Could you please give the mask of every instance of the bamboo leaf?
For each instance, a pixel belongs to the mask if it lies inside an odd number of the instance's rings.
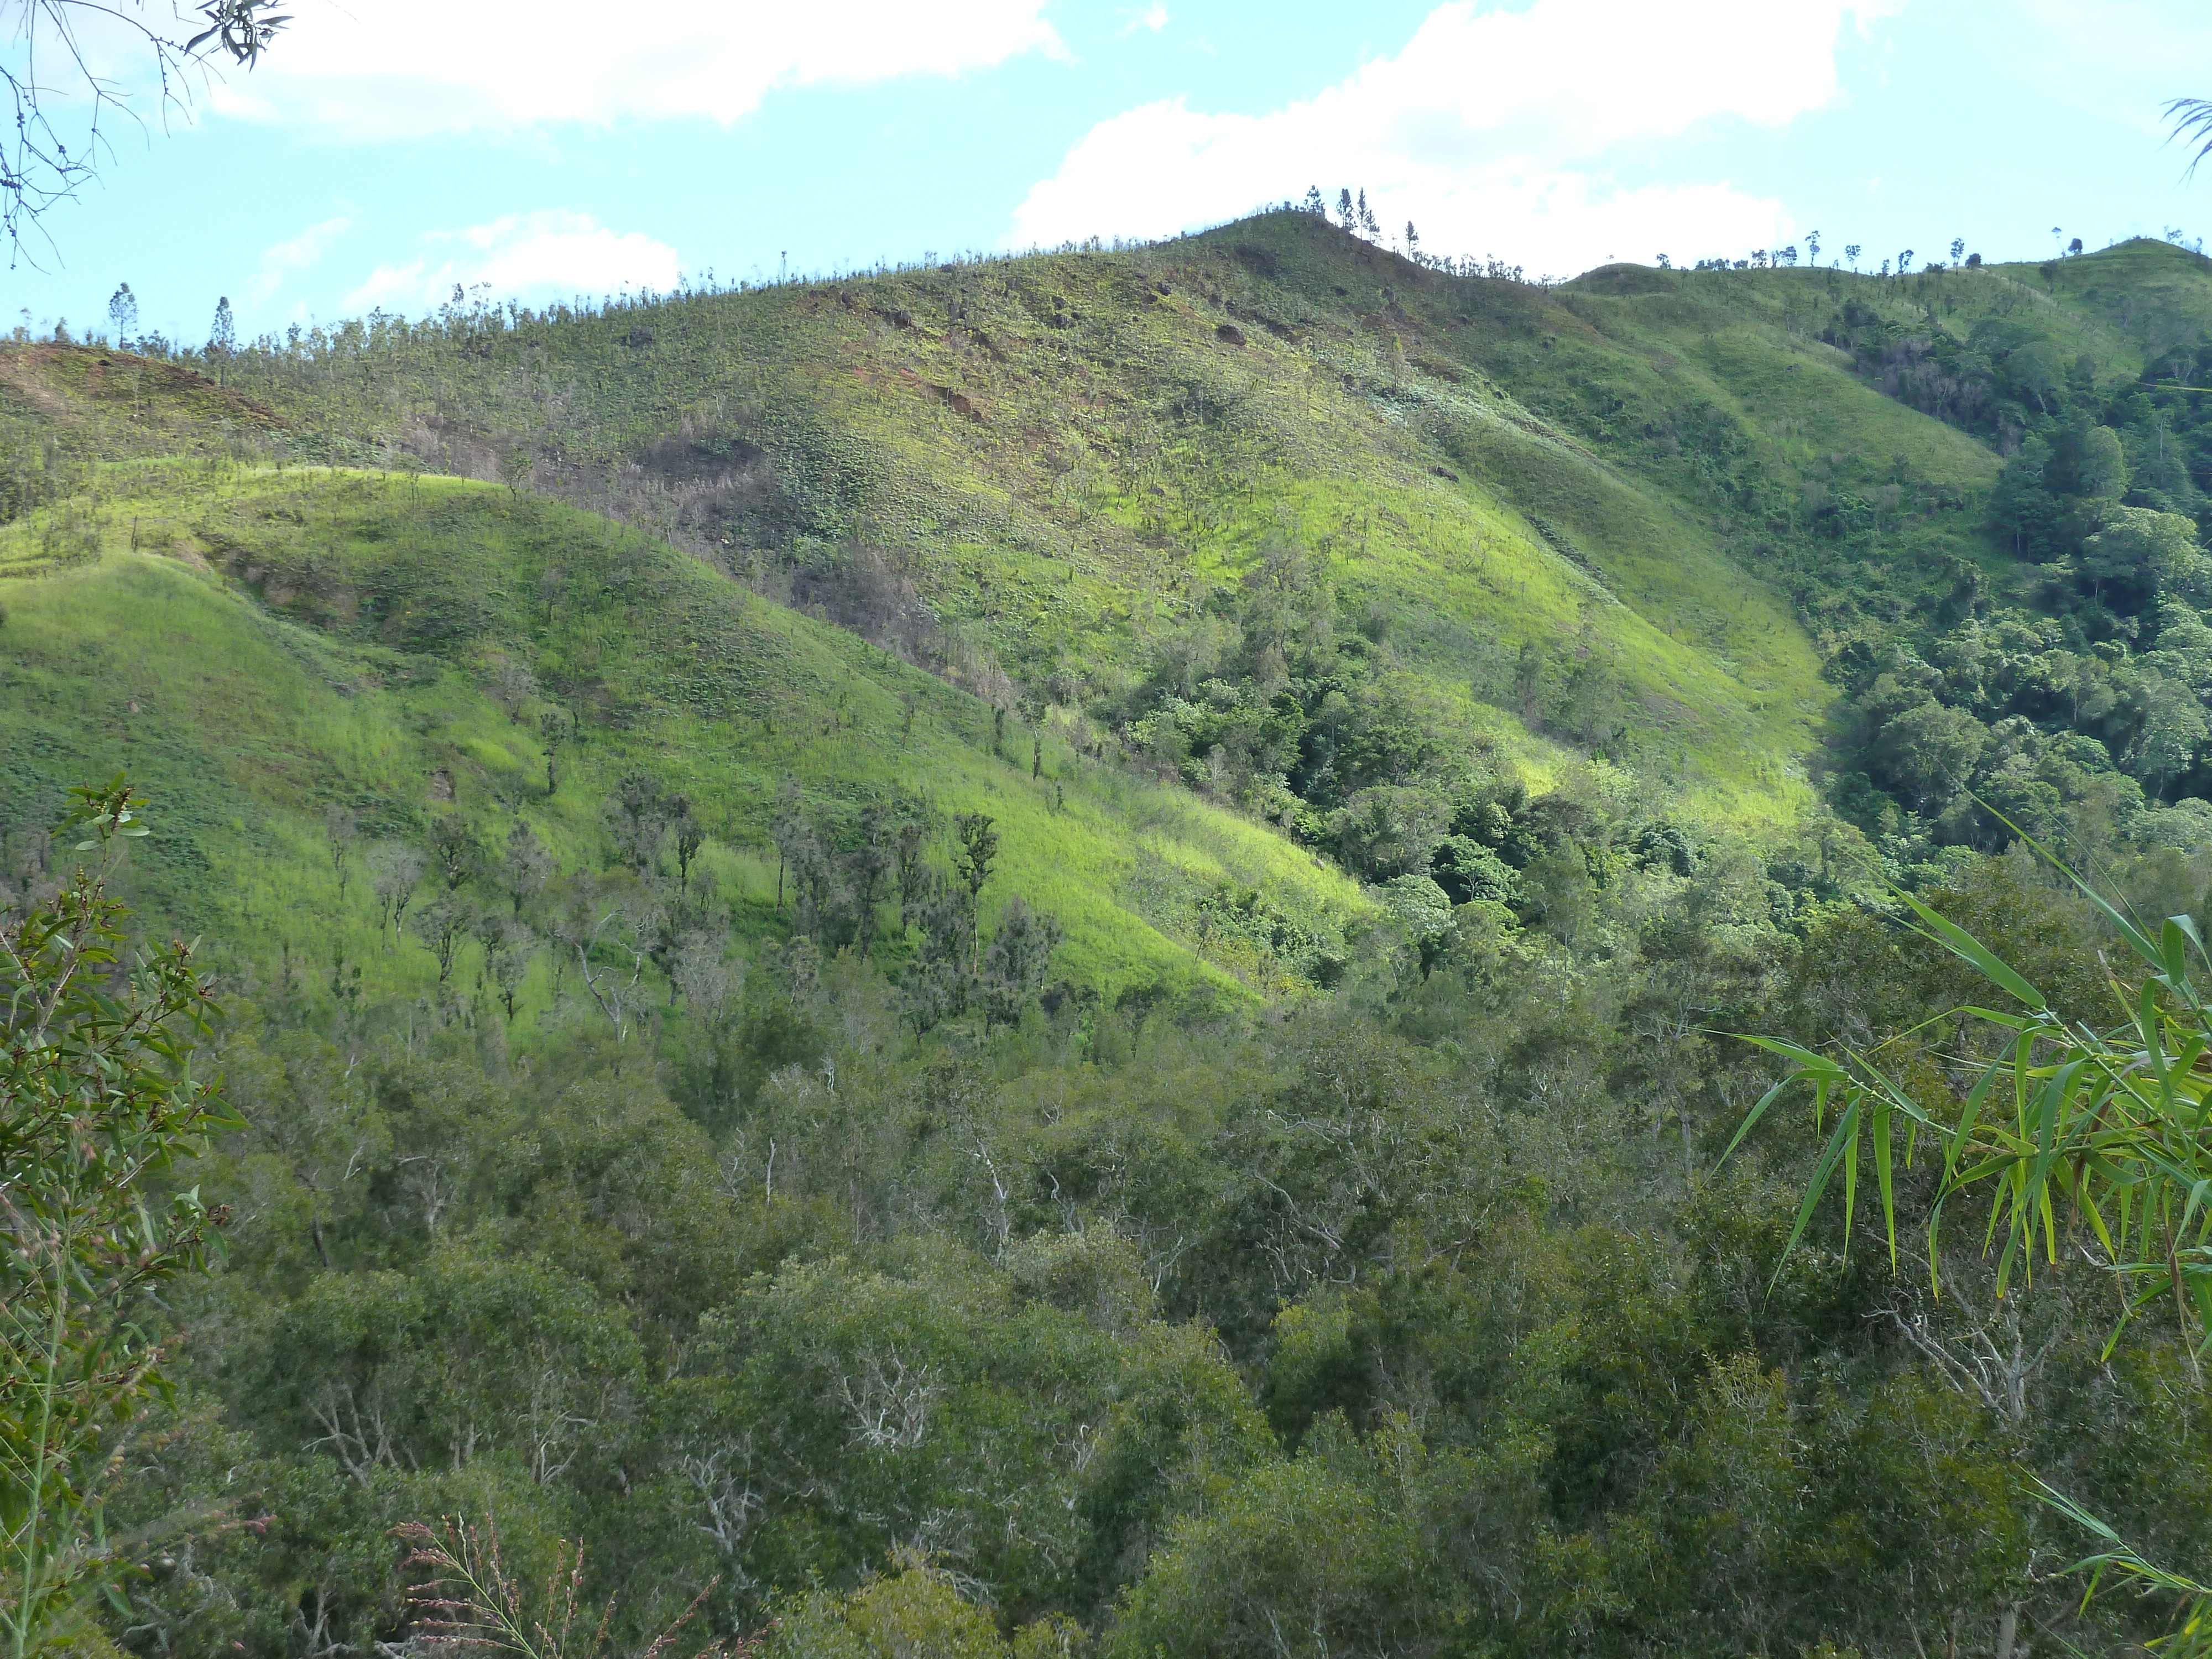
[[[1886,1103],[1877,1105],[1872,1116],[1871,1127],[1874,1155],[1892,1270],[1895,1273],[1898,1263],[1895,1209],[1890,1141],[1890,1109]]]
[[[1799,1070],[1784,1078],[1768,1089],[1745,1119],[1720,1159],[1723,1164],[1756,1126],[1776,1099],[1794,1084],[1805,1079],[1811,1072],[1836,1070],[1832,1062],[1808,1050],[1777,1040],[1753,1036],[1744,1036],[1739,1039],[1798,1061]]]
[[[1778,1280],[1783,1267],[1802,1237],[1826,1192],[1845,1150],[1850,1119],[1848,1114],[1838,1124],[1822,1152],[1801,1204],[1793,1228],[1777,1263],[1774,1277],[1770,1282],[1769,1291]]]
[[[2179,923],[2181,918],[2169,916],[2160,924],[2160,952],[2166,982],[2178,992],[2187,987],[2187,940]]]
[[[1972,966],[1986,978],[2032,1009],[2041,1011],[2048,1006],[2041,993],[1966,930],[1941,915],[1913,895],[1898,888],[1897,894],[1926,925],[1926,936]]]

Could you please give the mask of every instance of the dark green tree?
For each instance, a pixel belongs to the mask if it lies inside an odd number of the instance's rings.
[[[635,770],[625,775],[607,803],[605,814],[619,863],[641,876],[656,867],[673,815],[674,801],[665,793],[657,780],[647,773]]]
[[[219,384],[223,378],[225,368],[236,349],[236,331],[234,314],[230,301],[226,295],[220,297],[211,323],[210,335],[205,349],[207,357],[216,365]]]
[[[1048,914],[1035,912],[1018,896],[1010,900],[1001,911],[991,944],[982,957],[980,975],[984,997],[986,1025],[1014,1025],[1045,985],[1052,956],[1063,937],[1057,920]]]
[[[413,925],[417,938],[430,951],[438,967],[438,984],[442,987],[449,981],[460,943],[472,930],[477,919],[475,908],[466,896],[448,890],[416,909]]]
[[[560,747],[574,738],[576,729],[573,719],[559,708],[545,710],[539,719],[539,730],[545,753],[546,793],[549,799],[557,792],[556,757]]]
[[[511,899],[512,915],[519,920],[525,903],[544,890],[554,872],[554,858],[530,826],[519,818],[511,828],[503,847],[500,872],[502,885]]]
[[[706,831],[688,796],[679,794],[672,798],[668,804],[670,839],[678,864],[680,896],[688,896],[691,869],[706,840]]]
[[[976,928],[981,890],[988,881],[999,850],[1000,839],[988,814],[958,814],[954,820],[957,842],[954,863],[968,896],[971,932]],[[971,961],[970,969],[973,972],[978,964]]]
[[[483,849],[469,822],[457,811],[441,813],[432,821],[427,842],[434,867],[447,894],[453,893],[478,875],[483,862]]]
[[[876,912],[885,879],[896,867],[896,850],[884,808],[872,805],[862,813],[858,842],[842,858],[844,886],[851,896],[859,952],[863,963],[869,958],[876,928]]]

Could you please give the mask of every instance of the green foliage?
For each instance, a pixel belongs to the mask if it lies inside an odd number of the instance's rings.
[[[2169,1314],[2200,1353],[2212,1344],[2212,1137],[2207,1134],[2209,1087],[2199,1061],[2212,1043],[2212,1025],[2190,963],[2212,968],[2192,917],[2168,916],[2154,940],[2071,871],[2063,872],[2138,958],[2133,981],[2111,981],[2124,1020],[2108,1029],[2065,1018],[2022,974],[1972,933],[1907,894],[1904,898],[1929,939],[1972,969],[2018,1010],[1968,1007],[1987,1057],[1964,1097],[1930,1108],[1871,1054],[1845,1048],[1835,1058],[1764,1036],[1750,1040],[1792,1060],[1796,1068],[1763,1097],[1736,1135],[1740,1144],[1780,1094],[1799,1083],[1813,1087],[1816,1131],[1834,1117],[1789,1242],[1794,1248],[1822,1200],[1841,1177],[1845,1243],[1850,1236],[1863,1160],[1876,1179],[1892,1267],[1898,1261],[1898,1187],[1924,1135],[1941,1174],[1925,1221],[1931,1289],[1940,1291],[1941,1222],[1951,1200],[1989,1195],[1983,1252],[1996,1251],[1995,1291],[2058,1271],[2061,1249],[2079,1249],[2122,1288],[2124,1311],[2104,1352],[2109,1357],[2129,1321],[2154,1311]],[[2143,1594],[2180,1596],[2180,1625],[2157,1645],[2178,1654],[2204,1651],[2212,1589],[2144,1559],[2080,1504],[2042,1486],[2055,1507],[2109,1545],[2075,1567],[2094,1570],[2090,1594],[2108,1571]],[[2075,1239],[2085,1226],[2094,1244]]]
[[[1822,337],[1850,352],[1861,376],[1942,420],[1987,437],[2008,459],[1990,498],[1990,526],[2023,564],[2009,568],[1984,558],[1952,566],[1948,592],[1919,629],[1865,627],[1829,664],[1852,701],[1838,733],[1838,805],[1886,845],[1896,874],[1907,876],[1929,843],[1994,848],[2003,841],[2000,823],[1972,803],[1977,795],[2043,835],[2069,836],[2087,857],[2113,832],[2142,834],[2134,785],[2155,803],[2203,794],[2204,678],[2197,660],[2206,501],[2190,465],[2203,417],[2200,400],[2165,383],[2196,384],[2189,342],[2205,307],[2200,258],[2138,241],[2033,276],[1992,266],[1862,288],[1831,313]],[[1950,740],[1929,748],[1893,724],[1930,727],[1940,708]]]
[[[913,1036],[881,969],[797,939],[717,992],[706,963],[682,970],[685,1000],[724,998],[719,1103],[688,1116],[659,1092],[709,1063],[671,1023],[617,1043],[595,1015],[514,1058],[459,1023],[339,1049],[295,1016],[256,1015],[228,1042],[224,1070],[253,1133],[228,1138],[207,1178],[242,1197],[228,1273],[179,1309],[210,1338],[112,1502],[130,1526],[221,1489],[264,1524],[199,1540],[129,1590],[146,1645],[285,1653],[301,1630],[352,1643],[410,1617],[393,1527],[431,1516],[496,1515],[513,1583],[535,1584],[580,1540],[588,1608],[620,1589],[608,1643],[641,1650],[693,1605],[699,1643],[761,1632],[791,1651],[1098,1642],[1209,1653],[1272,1642],[1630,1652],[1673,1632],[1715,1654],[1833,1639],[1873,1651],[2058,1602],[2025,1572],[2039,1505],[2009,1471],[2094,1446],[2069,1486],[2164,1554],[2212,1511],[2185,1358],[2145,1319],[2103,1367],[2087,1306],[2023,1334],[2050,1361],[2014,1419],[1958,1406],[1957,1383],[1903,1333],[1969,1352],[1986,1287],[1968,1267],[1947,1271],[1942,1304],[1901,1304],[1818,1224],[1786,1253],[1796,1207],[1776,1176],[1692,1177],[1760,1073],[1697,1031],[1700,1020],[1891,1029],[1942,996],[1947,953],[1850,908],[1809,912],[1803,949],[1771,921],[1780,886],[1744,848],[1612,820],[1593,803],[1564,842],[1592,894],[1577,948],[1482,902],[1456,909],[1425,972],[1413,953],[1298,1021],[1249,1028],[1135,1001],[1029,1009],[1013,1028]],[[2002,919],[2072,997],[2081,932],[2051,890],[2018,885],[2002,865],[1942,904]],[[2100,1632],[2140,1632],[2125,1604],[2099,1599]],[[1802,1171],[1818,1148],[1769,1138],[1772,1158]]]
[[[771,1627],[765,1652],[779,1659],[1071,1659],[1089,1646],[1081,1628],[1064,1618],[1049,1616],[1021,1626],[1007,1640],[988,1610],[964,1598],[951,1575],[929,1566],[926,1557],[910,1553],[895,1572],[841,1599],[818,1590],[787,1608]]]
[[[1833,1059],[1765,1036],[1750,1039],[1793,1061],[1797,1069],[1762,1098],[1736,1136],[1740,1143],[1783,1091],[1802,1082],[1814,1088],[1816,1128],[1835,1118],[1791,1240],[1802,1236],[1815,1206],[1840,1176],[1849,1237],[1863,1157],[1876,1177],[1892,1262],[1897,1261],[1897,1179],[1924,1138],[1941,1161],[1942,1185],[1927,1219],[1930,1269],[1940,1257],[1940,1221],[1952,1197],[1990,1191],[1986,1238],[1999,1241],[1996,1287],[2058,1263],[2063,1228],[2083,1222],[2093,1232],[2105,1267],[2129,1285],[2129,1317],[2170,1297],[2174,1312],[2212,1340],[2212,1220],[2202,1200],[2212,1168],[2204,1132],[2206,1087],[2195,1066],[2212,1036],[2188,963],[2191,946],[2205,959],[2191,916],[2168,917],[2154,942],[2077,877],[2074,878],[2142,963],[2138,982],[2112,982],[2126,1022],[2107,1030],[2064,1018],[2029,981],[1972,934],[1910,894],[1901,896],[1929,939],[1959,957],[2020,1007],[2017,1012],[1976,1007],[1966,1011],[1996,1033],[1995,1052],[1954,1110],[1930,1110],[1871,1054],[1848,1050]]]
[[[239,1007],[221,1062],[243,1118],[202,1162],[201,1190],[235,1212],[225,1272],[172,1285],[149,1334],[196,1333],[106,1499],[112,1536],[221,1501],[252,1524],[198,1531],[149,1558],[109,1626],[135,1653],[292,1656],[433,1642],[439,1618],[537,1651],[563,1626],[611,1652],[684,1643],[797,1653],[1965,1653],[2139,1645],[2212,1563],[2212,1435],[2187,1315],[2150,1303],[2122,1329],[2033,1217],[2034,1295],[1956,1224],[1935,1144],[1892,1172],[1897,1273],[1805,1191],[1844,1172],[1831,1133],[1768,1115],[1716,1174],[1774,1058],[1716,1031],[1764,1030],[1806,1055],[1873,1054],[1899,1097],[1951,1133],[1979,1078],[2017,1070],[1940,920],[2014,964],[2053,1024],[2118,1048],[2090,900],[2002,849],[2018,825],[2072,835],[2136,911],[2206,919],[2212,812],[2197,795],[2212,631],[2197,611],[2191,412],[2152,384],[2143,307],[2186,313],[2197,270],[2124,249],[2040,276],[1990,268],[1886,281],[1803,269],[1599,271],[1558,289],[1411,262],[1294,213],[1153,247],[999,260],[545,316],[465,307],[238,348],[222,386],[46,347],[3,355],[9,621],[0,635],[0,878],[44,893],[58,785],[119,750],[161,786],[170,816],[126,875],[147,915],[207,939]],[[2052,1580],[2074,1534],[2023,1475],[2033,1468],[2170,1576],[2140,1605]],[[1992,1083],[1962,1159],[2021,1158],[2032,1135]],[[2148,1134],[2156,1088],[2139,1067],[2102,1097]],[[2099,1204],[2112,1237],[2142,1238],[2141,1183]]]
[[[137,1564],[104,1523],[118,1450],[148,1403],[170,1388],[157,1310],[161,1289],[206,1266],[223,1212],[204,1206],[197,1188],[166,1194],[161,1179],[223,1131],[244,1127],[191,1064],[214,1016],[210,988],[181,942],[135,951],[108,881],[126,846],[148,834],[138,795],[120,775],[104,787],[74,789],[62,830],[82,835],[76,851],[90,854],[44,896],[0,909],[0,994],[7,1011],[0,1059],[0,1195],[9,1246],[0,1255],[0,1303],[7,1321],[0,1358],[0,1636],[11,1656],[48,1651],[67,1635],[85,1589],[110,1583]]]

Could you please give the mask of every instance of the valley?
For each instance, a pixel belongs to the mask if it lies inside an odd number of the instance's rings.
[[[1964,1227],[1900,1266],[1802,1200],[1827,1131],[1795,1096],[1735,1143],[1779,1073],[1742,1035],[1883,1058],[1901,1091],[1951,1122],[1995,1060],[1972,976],[1904,896],[1968,928],[2081,1022],[2154,984],[2101,951],[2106,920],[2022,839],[2053,848],[2129,915],[2212,927],[2211,263],[2171,244],[1888,277],[1816,266],[1603,267],[1556,286],[1411,258],[1288,209],[1187,237],[526,311],[477,296],[210,350],[63,337],[0,343],[0,921],[61,902],[88,848],[52,835],[76,787],[127,779],[151,832],[104,868],[140,946],[185,939],[223,1019],[202,1048],[240,1121],[155,1182],[223,1206],[218,1269],[163,1290],[177,1387],[147,1407],[102,1487],[117,1534],[168,1539],[82,1621],[79,1652],[317,1658],[419,1649],[420,1525],[463,1559],[495,1534],[526,1601],[573,1574],[626,1652],[691,1611],[698,1647],[775,1655],[1897,1653],[2015,1653],[2013,1633],[2114,1652],[2156,1633],[2151,1606],[2081,1594],[2052,1565],[2085,1553],[2025,1476],[2061,1486],[2153,1558],[2197,1563],[2212,1525],[2198,1315],[2175,1296],[2115,1333],[2083,1265],[2008,1296]],[[1923,1239],[1942,1192],[1916,1167],[1897,1200]]]

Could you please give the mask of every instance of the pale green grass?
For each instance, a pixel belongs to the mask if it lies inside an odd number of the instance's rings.
[[[1066,931],[1062,969],[1109,994],[1146,982],[1182,992],[1206,981],[1233,999],[1254,989],[1201,950],[1183,915],[1139,905],[1134,879],[1148,862],[1164,860],[1202,884],[1257,888],[1285,911],[1331,932],[1369,911],[1356,885],[1275,832],[1185,796],[1107,773],[1048,739],[1046,779],[1030,780],[1027,733],[1010,735],[1007,761],[988,754],[987,708],[847,635],[757,599],[689,560],[574,512],[458,480],[397,481],[375,475],[237,471],[211,481],[201,468],[140,469],[109,479],[101,507],[106,550],[77,567],[4,585],[0,734],[11,794],[128,769],[155,793],[161,841],[149,844],[138,879],[154,915],[266,967],[286,955],[319,975],[334,950],[361,963],[375,994],[423,990],[434,976],[426,951],[377,938],[365,872],[340,908],[319,825],[325,805],[352,805],[371,834],[416,838],[446,787],[490,843],[520,815],[574,868],[601,854],[600,801],[624,770],[640,765],[691,794],[715,836],[708,854],[744,939],[776,934],[768,812],[780,781],[794,777],[836,821],[872,798],[923,797],[941,813],[986,811],[998,821],[1003,850],[985,913],[1018,895],[1058,914]],[[532,661],[541,673],[592,672],[617,715],[563,757],[562,788],[547,799],[532,704],[519,725],[484,694],[494,651]],[[408,544],[455,582],[449,597],[478,626],[431,653],[395,647],[358,623],[313,627],[390,578]],[[643,572],[655,586],[649,611],[603,600],[582,574]],[[174,556],[128,550],[131,519],[175,520]],[[535,623],[550,558],[570,579],[550,628]],[[188,563],[228,538],[250,544],[223,574]],[[703,713],[683,700],[690,687],[744,687]],[[38,534],[26,525],[0,532],[0,562]],[[910,740],[900,736],[907,700],[920,705]]]

